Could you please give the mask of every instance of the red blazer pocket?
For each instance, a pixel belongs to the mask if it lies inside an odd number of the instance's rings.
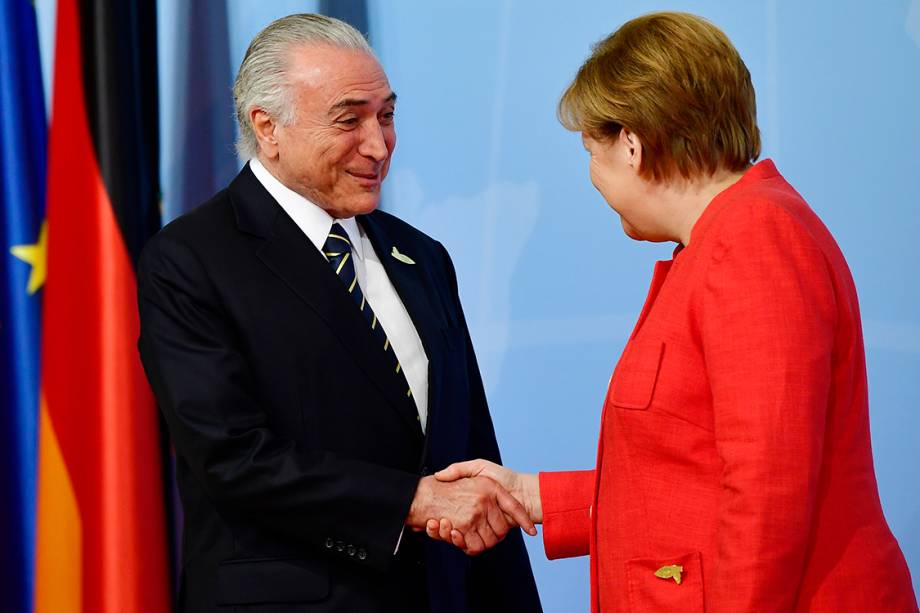
[[[630,610],[634,613],[663,613],[668,612],[693,613],[704,613],[704,601],[700,552],[694,552],[672,558],[637,558],[626,562],[627,587]]]
[[[664,349],[664,343],[659,340],[634,341],[628,345],[616,370],[611,387],[610,401],[614,405],[621,408],[637,410],[644,410],[648,408],[651,402],[660,367]]]

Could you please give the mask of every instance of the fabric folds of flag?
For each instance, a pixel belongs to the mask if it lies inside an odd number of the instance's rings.
[[[163,219],[165,223],[197,206],[230,183],[239,170],[234,145],[234,104],[232,94],[233,72],[230,65],[230,49],[227,6],[225,2],[189,2],[185,0],[160,0],[161,28],[171,34],[160,39],[160,91],[169,93],[161,99],[162,143]],[[181,560],[182,509],[176,482],[174,450],[168,449],[163,452],[169,468],[166,473],[171,547],[174,582],[178,583]]]
[[[53,97],[49,141],[47,210],[47,271],[42,320],[42,393],[40,418],[35,613],[93,612],[98,613],[166,612],[170,607],[158,417],[135,348],[139,327],[136,308],[134,263],[145,239],[158,227],[156,86],[156,16],[154,3],[95,0],[60,0],[58,6]]]
[[[162,57],[172,57],[176,60],[161,69],[161,80],[173,94],[170,100],[163,100],[161,112],[164,128],[169,128],[163,139],[164,223],[193,209],[230,183],[240,169],[234,147],[234,102],[232,97],[233,71],[230,64],[230,48],[227,4],[223,2],[189,2],[181,0],[170,2],[172,23],[163,25],[173,34],[160,42],[168,48],[161,49]]]
[[[33,588],[36,438],[39,393],[40,301],[45,267],[43,231],[46,149],[46,125],[35,9],[29,0],[11,0],[0,3],[0,94],[0,208],[0,347],[0,511],[0,593],[3,599],[3,610],[12,613],[31,613]]]

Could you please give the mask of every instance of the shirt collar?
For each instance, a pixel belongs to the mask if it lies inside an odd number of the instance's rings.
[[[252,172],[269,193],[321,253],[332,226],[337,221],[343,228],[349,237],[354,255],[362,261],[364,258],[362,239],[363,233],[354,217],[342,219],[335,219],[324,209],[290,189],[269,172],[258,159],[254,158],[248,161]]]
[[[363,231],[354,217],[335,220],[345,229],[351,242],[353,255],[363,261],[364,257],[363,248]]]

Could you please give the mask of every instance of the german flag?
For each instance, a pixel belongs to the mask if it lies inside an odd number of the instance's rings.
[[[162,479],[159,424],[155,406],[144,377],[135,345],[139,330],[134,263],[145,239],[158,227],[158,185],[156,27],[155,3],[136,0],[59,0],[58,8],[52,113],[49,136],[47,208],[47,270],[42,319],[42,393],[40,423],[35,613],[104,613],[165,612],[169,610],[169,574]]]

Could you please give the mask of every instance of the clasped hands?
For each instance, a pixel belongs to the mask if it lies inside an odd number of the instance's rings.
[[[433,539],[451,543],[469,555],[476,555],[497,545],[513,527],[518,526],[532,536],[536,535],[535,523],[542,523],[542,506],[540,502],[538,475],[523,474],[485,460],[473,460],[454,464],[432,476],[423,477],[420,481],[405,524],[416,531],[424,531]]]

